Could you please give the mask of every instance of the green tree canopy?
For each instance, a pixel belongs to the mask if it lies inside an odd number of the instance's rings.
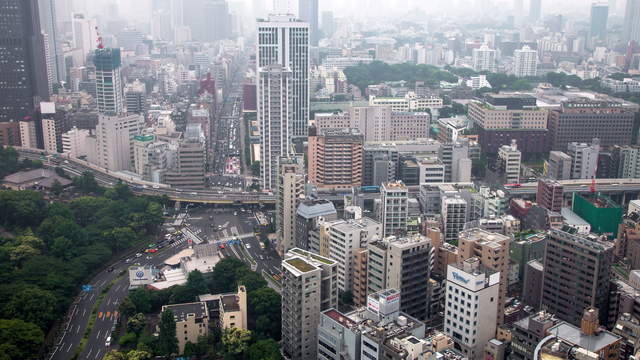
[[[283,360],[282,356],[280,352],[280,346],[275,340],[271,339],[266,339],[264,340],[260,340],[256,342],[249,346],[248,353],[248,360]]]
[[[40,348],[44,342],[44,334],[41,329],[35,325],[19,319],[5,320],[7,319],[0,319],[0,358],[5,358],[13,360],[22,360],[39,359],[38,353]]]
[[[171,310],[166,310],[162,312],[160,321],[159,326],[159,334],[157,344],[158,353],[164,356],[168,356],[172,354],[178,353],[178,341],[176,337],[176,326],[173,314]]]

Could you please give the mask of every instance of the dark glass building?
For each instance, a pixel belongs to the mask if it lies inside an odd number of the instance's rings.
[[[41,101],[48,101],[49,93],[44,38],[40,27],[37,0],[0,0],[0,122],[15,122],[34,115],[36,106]]]

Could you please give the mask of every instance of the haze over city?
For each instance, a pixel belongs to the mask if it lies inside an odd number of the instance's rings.
[[[0,279],[0,360],[392,360],[640,360],[640,0],[135,0],[0,0]]]

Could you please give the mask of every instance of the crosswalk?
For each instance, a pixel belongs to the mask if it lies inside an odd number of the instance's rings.
[[[171,244],[170,243],[170,247],[176,247],[186,242],[186,238],[182,238],[178,240]]]

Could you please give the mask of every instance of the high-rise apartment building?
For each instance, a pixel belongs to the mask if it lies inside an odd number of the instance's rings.
[[[533,50],[528,46],[523,46],[522,49],[518,49],[514,51],[514,75],[517,77],[532,77],[537,75],[538,55],[537,50]]]
[[[625,42],[635,41],[636,43],[640,43],[640,0],[626,0],[625,16],[622,37]]]
[[[559,151],[550,151],[549,158],[547,166],[547,176],[552,179],[557,180],[567,180],[571,178],[572,157],[563,152]]]
[[[320,312],[332,308],[336,308],[338,303],[337,274],[337,263],[331,259],[296,248],[287,251],[282,262],[283,275],[282,280],[282,303],[281,307],[282,319],[282,350],[287,357],[298,360],[311,360],[317,358],[317,336]]]
[[[70,130],[62,134],[63,154],[71,158],[75,158],[86,157],[89,151],[87,144],[87,139],[90,135],[90,131],[85,129],[78,129],[77,127],[74,127]]]
[[[450,243],[457,241],[460,231],[462,231],[467,220],[467,201],[466,201],[460,197],[444,197],[441,201],[441,210],[440,212],[442,224],[442,232],[445,242]]]
[[[598,157],[600,149],[599,139],[595,138],[590,144],[584,143],[572,142],[567,145],[567,154],[572,158],[571,173],[571,179],[588,179],[595,178],[598,161]]]
[[[601,240],[594,236],[583,237],[560,230],[550,229],[544,259],[544,270],[542,300],[542,306],[559,318],[579,327],[585,309],[592,307],[599,309],[601,320],[606,320],[609,306],[609,294],[610,268],[612,264],[614,247],[610,242]]]
[[[564,102],[559,109],[552,110],[549,115],[549,133],[551,150],[567,150],[567,144],[571,142],[587,143],[598,137],[601,146],[606,147],[614,145],[631,145],[634,116],[634,111],[623,104],[614,100],[597,100],[581,99]]]
[[[21,146],[30,149],[34,149],[38,148],[37,143],[36,122],[30,119],[28,120],[24,120],[19,122],[20,129],[19,138],[21,141]],[[6,145],[14,145],[12,144],[3,144]]]
[[[37,0],[0,0],[0,49],[0,101],[0,122],[14,122],[16,127],[12,130],[7,129],[7,133],[19,133],[17,123],[27,117],[34,117],[36,105],[41,101],[49,101],[49,85],[46,62],[45,45],[40,25]],[[20,144],[19,139],[15,139],[12,144]],[[0,145],[9,145],[3,141]]]
[[[62,130],[56,120],[56,107],[54,102],[41,102],[40,105],[41,122],[42,128],[42,134],[44,149],[46,152],[51,153],[62,152],[61,136]]]
[[[308,151],[308,158],[309,166],[308,170],[310,182],[320,188],[328,188],[333,189],[359,187],[362,183],[363,157],[363,137],[357,129],[330,129],[318,130],[314,127],[309,129]]]
[[[591,4],[590,23],[590,37],[596,37],[601,39],[605,39],[607,34],[607,26],[609,10],[609,5],[606,3],[600,3],[596,2]]]
[[[329,257],[338,263],[338,289],[342,292],[350,291],[353,285],[354,261],[353,257],[355,249],[366,248],[369,243],[382,239],[382,227],[380,223],[371,219],[366,217],[356,219],[346,220],[331,222],[328,228],[329,242]]]
[[[121,58],[120,49],[103,48],[105,49],[96,49],[94,55],[94,61],[96,77],[96,99],[98,110],[101,114],[106,114],[110,116],[119,115],[125,112],[125,105],[123,87],[121,72]]]
[[[497,319],[498,326],[504,322],[504,313],[506,296],[508,284],[508,279],[510,259],[510,253],[509,249],[511,237],[500,234],[490,232],[476,228],[462,231],[459,236],[459,260],[466,260],[474,257],[480,259],[480,264],[489,269],[500,272],[500,282],[498,298],[498,314],[493,319]]]
[[[389,183],[383,183],[381,189],[381,194],[380,219],[383,225],[383,237],[405,233],[407,229],[408,205],[408,188],[401,182],[391,182]]]
[[[278,233],[278,251],[282,254],[295,247],[296,223],[296,211],[304,193],[305,176],[304,171],[304,166],[301,159],[293,157],[294,158],[281,158],[279,162],[280,167],[277,184],[276,195],[276,226]]]
[[[332,37],[335,31],[335,24],[334,15],[332,11],[323,11],[322,14],[322,21],[321,23],[322,35],[327,38]]]
[[[489,48],[486,44],[478,48],[473,50],[473,67],[474,71],[480,72],[481,71],[496,72],[497,68],[496,63],[496,50]]]
[[[301,21],[290,15],[270,15],[268,19],[258,21],[256,58],[257,72],[260,73],[262,68],[277,64],[284,68],[288,68],[291,73],[291,84],[287,102],[291,109],[291,122],[287,133],[289,137],[306,137],[308,129],[309,109],[309,24]],[[258,112],[260,118],[260,112],[264,110],[259,107]]]
[[[409,237],[398,237],[392,236],[369,244],[367,269],[368,273],[368,283],[367,288],[369,294],[389,288],[401,289],[402,295],[400,306],[400,310],[423,321],[426,317],[429,300],[428,291],[428,283],[430,268],[432,247],[429,239],[421,235],[413,235]]]
[[[264,189],[275,190],[279,168],[279,161],[281,157],[288,157],[291,153],[291,127],[293,122],[292,73],[290,69],[275,64],[260,68],[258,75],[257,100],[258,108],[257,113],[261,137],[261,169],[262,185]]]
[[[520,183],[520,174],[522,154],[517,148],[517,144],[514,139],[510,145],[502,145],[499,149],[498,155],[500,160],[500,167],[505,176],[506,183],[512,184],[516,183]]]
[[[127,85],[124,90],[124,95],[126,103],[126,108],[127,112],[132,113],[143,113],[146,109],[146,89],[145,84],[139,81],[134,82]]]
[[[319,0],[298,0],[298,17],[303,21],[309,23],[309,42],[311,46],[318,46],[318,42],[320,37],[319,20]]]
[[[500,310],[498,303],[500,280],[501,275],[499,271],[484,267],[478,258],[473,257],[456,264],[450,264],[447,270],[444,330],[446,335],[450,336],[468,359],[484,359],[484,347],[488,341],[495,337],[497,325],[495,320]]]

